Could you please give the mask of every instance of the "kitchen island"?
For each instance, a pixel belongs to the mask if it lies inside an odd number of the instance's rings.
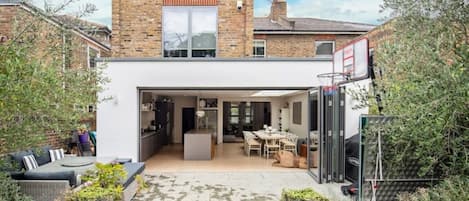
[[[215,146],[216,132],[211,129],[192,129],[184,134],[184,160],[210,160],[214,157],[215,151]]]

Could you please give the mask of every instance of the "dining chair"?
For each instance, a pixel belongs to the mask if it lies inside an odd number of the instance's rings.
[[[282,150],[289,151],[293,152],[296,156],[297,154],[297,150],[298,136],[294,134],[287,134],[287,135],[286,139],[281,140],[281,146]]]
[[[278,138],[275,138],[271,139],[266,139],[264,146],[264,152],[266,159],[269,159],[270,154],[275,153],[277,153],[280,149],[280,143]]]
[[[261,143],[256,140],[256,136],[250,132],[244,131],[243,130],[244,140],[244,150],[246,155],[250,156],[251,151],[257,151],[260,157],[261,155]]]

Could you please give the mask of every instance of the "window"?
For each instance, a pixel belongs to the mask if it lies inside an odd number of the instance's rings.
[[[334,41],[317,41],[315,42],[316,52],[316,56],[332,56],[334,52]]]
[[[216,57],[217,31],[217,11],[216,7],[163,7],[163,41],[164,57]]]
[[[88,47],[88,67],[91,68],[95,68],[96,66],[96,58],[99,58],[99,51],[90,47],[89,45]]]
[[[253,57],[258,58],[265,58],[266,56],[266,41],[264,40],[254,40],[253,49]]]

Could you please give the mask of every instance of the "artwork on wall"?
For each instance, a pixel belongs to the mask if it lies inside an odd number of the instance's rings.
[[[301,109],[302,103],[300,102],[294,102],[293,105],[293,124],[297,124],[301,125],[301,119],[302,113],[301,115],[302,107]]]

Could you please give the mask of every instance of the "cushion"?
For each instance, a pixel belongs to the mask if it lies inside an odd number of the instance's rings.
[[[49,146],[46,146],[36,149],[33,150],[34,156],[35,157],[37,162],[39,166],[41,166],[47,163],[51,162],[51,160],[49,150],[51,150],[51,147]]]
[[[24,177],[24,179],[29,180],[68,180],[70,185],[70,186],[74,186],[78,183],[76,183],[76,178],[75,174],[73,170],[69,170],[71,171],[67,171],[47,172],[39,172],[29,171],[25,172]]]
[[[39,166],[34,156],[35,155],[28,155],[23,157],[23,161],[24,165],[27,170],[31,170],[39,167]]]
[[[62,149],[55,149],[53,150],[49,150],[50,158],[51,158],[51,162],[62,159],[64,156],[64,150]]]
[[[9,155],[11,159],[13,164],[12,164],[15,168],[15,169],[19,171],[25,169],[25,167],[23,161],[23,157],[28,155],[32,155],[32,151],[28,150],[24,151],[21,151],[8,154]]]
[[[145,164],[142,162],[138,162],[140,163],[127,163],[123,164],[124,168],[127,173],[127,177],[123,182],[123,187],[125,188],[129,185],[135,180],[135,176],[140,174],[144,171],[145,167]]]

